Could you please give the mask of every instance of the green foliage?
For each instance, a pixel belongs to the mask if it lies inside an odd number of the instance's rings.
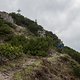
[[[29,39],[26,39],[24,35],[19,35],[21,36],[17,35],[15,36],[13,36],[11,40],[9,42],[11,45],[16,46],[21,46],[19,45],[23,46],[27,44],[28,40]]]
[[[31,39],[27,39],[23,36],[15,36],[10,40],[12,41],[9,41],[10,44],[14,46],[18,46],[16,47],[21,46],[22,46],[23,51],[25,54],[29,54],[35,56],[47,56],[48,55],[49,43],[46,39],[47,38],[37,38]]]
[[[15,36],[11,39],[10,44],[14,46],[22,46],[23,51],[25,54],[29,54],[35,56],[47,56],[48,54],[48,52],[49,48],[53,48],[57,46],[56,45],[54,38],[53,40],[53,37],[48,36],[44,38],[38,37],[27,39],[22,35],[23,36],[16,35],[18,36]]]
[[[37,33],[39,29],[37,25],[33,23],[29,24],[29,26],[27,26],[30,31],[36,35],[38,35],[38,33]]]
[[[79,65],[75,62],[71,61],[71,65],[74,73],[76,76],[80,78],[80,65]]]
[[[11,32],[11,31],[10,27],[6,24],[1,21],[3,20],[0,20],[0,35],[4,35],[12,33]]]
[[[27,23],[24,17],[25,16],[23,16],[19,14],[14,13],[10,13],[10,14],[14,20],[15,23],[19,25],[27,25]]]
[[[80,66],[74,66],[73,69],[76,76],[80,77]]]
[[[6,22],[4,23],[6,24],[11,28],[15,29],[17,27],[15,25],[9,22],[4,21]]]
[[[32,55],[35,56],[43,56],[43,57],[48,55],[48,47],[49,49],[48,42],[43,38],[36,38],[34,39],[30,39],[28,44],[23,46],[24,52],[24,53],[28,54],[27,53]]]
[[[8,25],[4,24],[5,25],[0,26],[0,35],[10,34],[8,33],[10,33],[10,29]]]
[[[0,38],[4,40],[9,40],[13,35],[13,31],[12,33],[11,28],[4,20],[0,19]]]
[[[5,24],[10,27],[13,28],[15,28],[14,24],[11,23],[6,21],[1,18],[0,19],[0,26],[5,25]]]
[[[20,57],[23,53],[22,48],[21,46],[18,47],[14,46],[10,45],[12,44],[1,44],[0,47],[0,56],[6,57],[8,59],[12,59]]]
[[[79,63],[80,63],[80,53],[68,47],[65,47],[63,53],[65,53],[69,55]]]
[[[54,47],[57,47],[58,43],[60,43],[62,41],[59,39],[58,38],[56,35],[49,31],[46,31],[46,36],[49,41],[49,43],[53,44]]]
[[[14,20],[16,24],[23,26],[29,29],[33,34],[38,35],[37,31],[38,33],[38,30],[42,30],[43,28],[35,22],[27,18],[26,18],[20,14],[12,13],[10,13],[10,14]]]

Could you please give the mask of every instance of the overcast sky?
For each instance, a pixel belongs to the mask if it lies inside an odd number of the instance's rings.
[[[3,11],[12,12],[16,12],[18,8],[19,10],[19,8],[23,11],[20,13],[27,17],[33,20],[37,19],[38,23],[42,25],[45,29],[52,31],[52,32],[57,34],[60,39],[63,39],[61,40],[65,43],[64,44],[69,46],[79,51],[80,51],[80,0],[0,0],[0,10]]]

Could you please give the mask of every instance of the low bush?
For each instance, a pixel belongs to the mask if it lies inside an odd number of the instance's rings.
[[[79,65],[75,62],[71,61],[71,64],[74,74],[75,75],[80,78],[80,65]]]
[[[14,20],[14,22],[18,25],[24,26],[24,27],[28,28],[30,32],[31,32],[35,35],[37,36],[38,34],[38,30],[43,30],[42,26],[39,25],[35,22],[27,18],[26,18],[20,14],[12,13],[10,13],[10,14]]]
[[[19,47],[13,46],[10,44],[1,44],[0,47],[0,56],[6,57],[8,59],[14,59],[19,57],[23,55],[22,47],[20,45]]]
[[[35,56],[47,56],[48,55],[49,43],[45,38],[37,38],[31,39],[27,39],[23,36],[17,36],[19,35],[15,36],[11,39],[12,40],[8,42],[13,46],[18,46],[16,47],[21,46],[22,46],[22,49],[25,54],[27,54]]]
[[[80,77],[80,66],[77,66],[73,67],[74,74],[79,77]]]
[[[63,53],[65,53],[69,55],[70,56],[79,63],[80,63],[80,53],[66,46],[67,47],[64,47]]]
[[[0,39],[5,40],[3,41],[7,41],[11,39],[13,35],[13,33],[10,26],[5,22],[4,21],[0,19]]]
[[[17,36],[13,36],[11,40],[9,42],[11,45],[16,46],[21,46],[19,45],[23,46],[27,44],[28,43],[28,39],[26,39],[24,35],[15,35]]]
[[[25,54],[30,54],[34,56],[43,56],[43,57],[48,55],[48,48],[49,50],[48,42],[43,38],[37,38],[33,39],[30,39],[28,43],[28,44],[23,46],[23,50]]]
[[[4,24],[0,26],[0,35],[6,35],[11,33],[11,29],[10,28],[7,24]]]

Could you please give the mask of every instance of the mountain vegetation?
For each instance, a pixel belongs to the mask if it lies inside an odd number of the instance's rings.
[[[3,80],[80,80],[80,53],[74,50],[67,46],[64,46],[64,45],[60,39],[54,34],[50,31],[45,30],[41,25],[38,25],[38,23],[29,19],[18,13],[19,14],[14,13],[6,13],[5,11],[5,15],[7,14],[11,17],[10,18],[12,17],[13,21],[13,23],[8,19],[9,20],[5,20],[4,17],[0,16],[0,79]],[[61,44],[62,47],[58,46]],[[7,73],[8,75],[4,74]],[[0,12],[0,13],[4,13],[2,12]]]

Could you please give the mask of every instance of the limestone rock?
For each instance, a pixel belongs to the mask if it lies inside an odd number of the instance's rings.
[[[14,20],[13,19],[8,13],[4,12],[0,12],[0,17],[7,21],[7,22],[14,23]]]

